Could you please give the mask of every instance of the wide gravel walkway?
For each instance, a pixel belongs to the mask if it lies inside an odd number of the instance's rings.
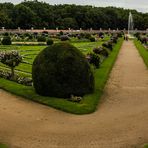
[[[10,94],[0,89],[0,141],[8,143],[11,148],[136,148],[141,147],[144,143],[148,143],[148,71],[143,61],[131,40],[127,42],[124,42],[115,65],[112,71],[108,82],[106,86],[100,103],[96,112],[92,114],[79,116],[66,113],[20,98]]]

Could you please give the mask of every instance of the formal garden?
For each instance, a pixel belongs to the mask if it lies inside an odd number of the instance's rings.
[[[15,94],[40,103],[60,109],[64,111],[73,113],[78,114],[84,114],[93,112],[96,108],[109,74],[123,41],[122,32],[114,33],[105,33],[101,32],[97,33],[77,33],[71,34],[60,32],[56,34],[48,34],[46,31],[41,33],[37,33],[11,34],[7,33],[1,34],[0,57],[0,75],[1,77],[0,82],[0,87],[10,92]]]
[[[20,147],[24,148],[35,147],[41,148],[56,147],[70,148],[85,147],[106,148],[123,147],[148,148],[147,126],[148,88],[148,70],[148,14],[145,6],[146,2],[142,13],[138,2],[128,2],[126,7],[120,8],[112,6],[104,7],[99,0],[99,6],[71,4],[56,4],[52,5],[52,1],[28,0],[24,0],[17,4],[17,2],[12,0],[11,2],[0,2],[0,102],[0,148],[15,147]],[[118,6],[124,3],[117,2]],[[127,5],[131,3],[132,8]]]

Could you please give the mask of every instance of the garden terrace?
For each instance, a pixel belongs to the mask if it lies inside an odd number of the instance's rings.
[[[8,46],[0,45],[0,51],[4,51],[4,50],[8,51],[11,50],[15,50],[19,51],[21,55],[23,58],[23,62],[17,67],[16,67],[15,71],[16,73],[30,77],[31,77],[32,69],[32,64],[35,58],[38,54],[39,52],[43,50],[46,46],[39,46],[33,45],[35,46],[25,45],[12,45]],[[79,49],[82,53],[86,54],[92,51],[93,48],[100,46],[105,42],[109,40],[110,38],[110,36],[105,36],[105,38],[95,42],[91,42],[85,39],[79,40],[75,38],[72,38],[69,42],[71,43]],[[9,70],[9,67],[5,66],[4,64],[0,63],[0,69]],[[60,42],[60,41],[56,39],[55,42]]]
[[[95,69],[95,89],[94,93],[87,95],[85,95],[80,103],[74,102],[63,98],[44,97],[39,95],[35,93],[34,88],[31,86],[26,86],[7,80],[0,78],[0,88],[4,89],[19,96],[41,103],[64,111],[76,114],[85,114],[90,113],[95,111],[100,97],[104,88],[106,82],[108,78],[110,72],[115,61],[119,51],[122,44],[123,39],[119,39],[117,43],[118,44],[114,44],[113,49],[110,53],[109,57],[106,59],[104,61],[101,65],[99,69]],[[14,47],[22,53],[29,54],[25,60],[27,60],[31,63],[35,57],[42,49],[46,47],[47,46],[18,46],[10,45],[12,46],[7,46],[7,48],[4,46],[0,46],[4,49],[10,50],[11,47]],[[85,43],[81,42],[75,43],[73,44],[81,50],[83,48],[87,50],[82,52],[86,54],[93,50],[93,48],[100,46],[101,46],[101,44],[109,40],[111,38],[107,36],[103,40],[94,42],[86,42],[86,40]],[[21,63],[16,69],[16,73],[23,75],[30,77],[31,77],[31,70],[32,66],[33,65]],[[3,65],[1,65],[1,68],[7,68]],[[29,52],[30,53],[32,54],[30,56]],[[28,52],[24,52],[28,50]]]

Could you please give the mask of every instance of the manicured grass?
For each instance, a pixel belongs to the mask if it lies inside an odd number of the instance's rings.
[[[148,148],[148,144],[145,144],[143,148]]]
[[[100,68],[96,70],[95,71],[95,90],[93,94],[85,95],[80,103],[77,103],[71,102],[65,99],[49,97],[44,97],[37,94],[35,92],[33,87],[24,86],[11,81],[10,81],[0,78],[0,88],[1,88],[19,96],[32,100],[36,102],[50,106],[64,111],[67,112],[75,114],[86,114],[94,112],[96,110],[98,102],[103,92],[104,87],[109,76],[109,74],[113,66],[117,56],[122,44],[123,40],[124,39],[120,39],[118,43],[115,45],[113,50],[108,58],[102,63]]]
[[[15,68],[15,72],[17,73],[18,71],[21,72],[25,73],[26,71],[26,75],[31,74],[32,68],[32,64],[35,58],[38,54],[41,51],[48,46],[38,46],[22,45],[17,46],[15,45],[10,45],[8,46],[0,45],[0,51],[7,50],[18,50],[23,57],[23,61],[26,63],[21,63],[20,65]],[[104,44],[104,42],[109,40],[110,38],[111,37],[107,36],[102,40],[100,40],[95,42],[91,42],[88,40],[84,42],[79,41],[81,40],[76,39],[74,39],[78,41],[77,42],[73,41],[68,41],[75,46],[82,52],[85,54],[86,54],[92,50],[94,48],[102,45],[103,42]],[[0,69],[10,68],[5,65],[1,63],[0,64]]]
[[[8,148],[5,144],[1,144],[0,142],[0,148]]]
[[[148,68],[148,50],[143,46],[141,42],[135,39],[134,42],[138,50],[146,65]]]

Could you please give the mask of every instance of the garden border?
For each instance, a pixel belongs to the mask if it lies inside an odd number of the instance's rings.
[[[119,39],[118,43],[115,45],[114,46],[113,50],[107,59],[101,64],[100,68],[95,71],[95,90],[93,94],[85,95],[80,103],[72,102],[71,102],[66,99],[57,98],[51,97],[47,97],[41,96],[35,93],[34,88],[30,86],[24,86],[11,81],[0,78],[0,88],[5,90],[11,93],[28,99],[54,108],[67,112],[75,114],[86,114],[94,112],[97,108],[98,103],[103,92],[104,87],[109,77],[110,71],[111,71],[114,64],[118,55],[118,54],[123,42],[123,38],[121,39]]]

